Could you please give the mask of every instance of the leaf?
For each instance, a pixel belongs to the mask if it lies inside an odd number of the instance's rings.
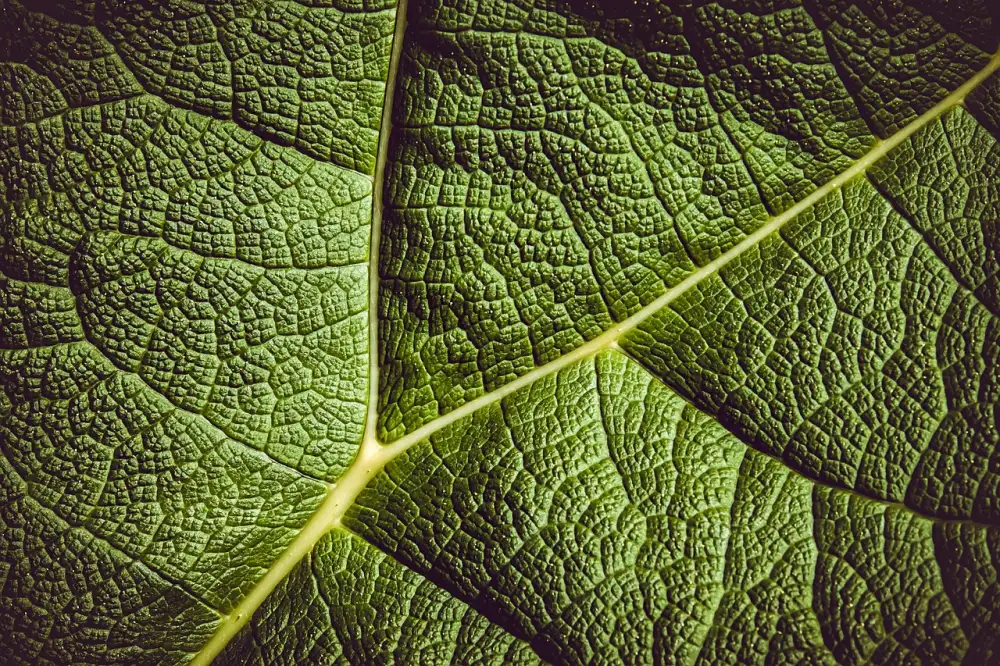
[[[10,0],[0,7],[0,653],[9,664],[861,664],[991,664],[1000,652],[1000,62],[996,11],[989,2],[598,2],[263,0],[233,2]]]

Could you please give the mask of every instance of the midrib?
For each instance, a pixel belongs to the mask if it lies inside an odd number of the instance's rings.
[[[972,90],[1000,68],[1000,52],[994,55],[987,65],[950,94],[889,138],[876,143],[871,150],[838,175],[780,214],[771,218],[763,225],[727,251],[694,272],[635,313],[586,343],[546,364],[535,368],[500,388],[480,396],[386,445],[376,439],[378,387],[378,254],[383,208],[382,198],[391,119],[392,102],[406,21],[407,0],[399,0],[382,120],[374,181],[369,284],[369,344],[370,366],[368,406],[364,437],[355,460],[331,488],[323,502],[291,543],[234,611],[225,617],[216,632],[191,662],[191,666],[207,666],[250,619],[259,606],[326,533],[336,527],[368,482],[392,460],[412,446],[454,423],[545,377],[608,348],[616,348],[620,338],[772,234],[803,212],[859,175],[922,128],[962,102]]]
[[[383,448],[376,440],[379,360],[378,355],[378,258],[382,226],[384,177],[392,124],[392,106],[407,19],[408,0],[397,0],[395,24],[385,90],[373,182],[371,230],[369,249],[369,293],[368,297],[369,383],[366,418],[363,438],[357,457],[335,484],[331,484],[326,497],[295,538],[232,612],[225,616],[213,635],[191,661],[189,666],[208,666],[248,622],[259,607],[277,586],[312,549],[319,540],[337,523],[366,484],[387,461],[380,462],[377,467],[371,462],[374,454]]]

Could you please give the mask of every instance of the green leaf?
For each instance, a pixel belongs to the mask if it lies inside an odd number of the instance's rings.
[[[799,664],[988,664],[1000,658],[1000,18],[987,0],[661,2],[466,0],[139,0],[0,0],[0,662],[15,664]]]

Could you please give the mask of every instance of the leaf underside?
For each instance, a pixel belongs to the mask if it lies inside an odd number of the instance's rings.
[[[1000,18],[990,0],[745,0],[662,2],[591,0],[227,0],[0,0],[0,662],[7,664],[496,664],[988,664],[1000,658],[1000,73]]]

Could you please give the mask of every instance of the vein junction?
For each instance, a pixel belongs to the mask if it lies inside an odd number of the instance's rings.
[[[1000,56],[998,52],[984,68],[936,105],[888,138],[875,144],[871,150],[848,168],[781,214],[773,217],[735,246],[700,268],[633,315],[617,323],[602,334],[551,362],[535,368],[500,388],[477,398],[387,444],[379,443],[375,434],[378,370],[377,341],[378,246],[382,207],[380,198],[376,196],[373,218],[369,293],[370,385],[368,413],[364,436],[356,458],[344,474],[330,488],[326,498],[289,547],[230,615],[225,618],[216,633],[191,662],[194,666],[209,664],[249,620],[257,608],[325,534],[339,525],[346,512],[371,479],[391,461],[411,447],[460,420],[543,378],[606,349],[618,349],[619,339],[771,235],[824,198],[843,187],[917,132],[962,102],[981,83],[1000,68]],[[399,4],[393,46],[375,177],[375,191],[381,194],[387,152],[386,139],[390,130],[392,94],[406,20],[406,1]]]

